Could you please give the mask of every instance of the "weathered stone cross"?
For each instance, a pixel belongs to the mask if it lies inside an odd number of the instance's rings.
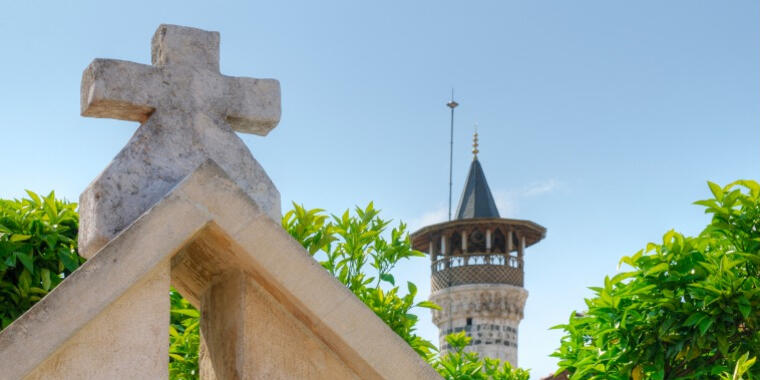
[[[80,221],[79,248],[82,255],[88,258],[170,191],[173,187],[205,161],[212,159],[272,218],[280,220],[280,193],[234,131],[265,135],[278,124],[280,117],[280,89],[278,80],[229,77],[219,73],[219,33],[172,25],[160,25],[152,40],[152,65],[105,59],[95,59],[83,73],[81,92],[81,111],[83,116],[111,118],[142,122],[140,126],[128,143],[103,172],[88,187],[80,196]]]

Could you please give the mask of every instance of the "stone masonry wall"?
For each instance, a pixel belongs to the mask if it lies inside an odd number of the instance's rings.
[[[469,351],[477,352],[482,356],[497,358],[508,361],[517,367],[518,326],[523,317],[523,311],[528,292],[524,289],[516,286],[501,284],[474,284],[445,288],[431,294],[431,300],[441,306],[442,310],[433,311],[433,320],[439,329],[440,349],[445,353],[449,348],[445,341],[445,336],[454,332],[465,331],[472,339]]]

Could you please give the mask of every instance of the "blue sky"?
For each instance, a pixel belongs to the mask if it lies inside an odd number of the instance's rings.
[[[455,204],[469,166],[472,125],[479,123],[481,161],[503,216],[532,220],[548,228],[547,239],[527,251],[526,286],[530,294],[520,332],[519,365],[533,369],[534,379],[553,370],[555,361],[547,356],[558,346],[559,334],[546,328],[564,321],[573,309],[582,309],[588,286],[600,283],[605,274],[614,273],[620,256],[633,253],[671,228],[696,234],[708,219],[692,201],[708,197],[707,180],[725,183],[740,178],[757,178],[760,167],[760,3],[753,1],[657,1],[615,2],[599,1],[390,2],[148,2],[6,2],[0,6],[0,32],[3,54],[0,63],[0,166],[0,197],[20,197],[26,188],[41,192],[52,190],[73,201],[127,141],[137,127],[135,123],[79,117],[79,87],[82,71],[94,57],[150,62],[149,38],[161,22],[221,31],[221,70],[228,75],[277,78],[282,82],[282,123],[268,137],[241,135],[280,190],[285,208],[292,201],[336,212],[374,200],[386,217],[409,222],[415,227],[445,218],[448,176],[448,98],[452,85],[461,106],[457,109],[454,164]],[[416,282],[425,296],[429,288],[429,267],[424,258],[400,266],[400,277]],[[426,312],[419,331],[430,339],[436,339],[436,330]]]

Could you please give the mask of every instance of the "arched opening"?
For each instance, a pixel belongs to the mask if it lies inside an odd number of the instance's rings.
[[[453,233],[449,239],[450,244],[451,242],[451,247],[449,251],[454,255],[460,255],[463,253],[462,250],[462,243],[461,234],[459,233]]]
[[[469,234],[468,243],[468,253],[486,253],[486,237],[482,230],[476,229]]]
[[[505,236],[501,230],[502,229],[496,229],[492,234],[492,253],[506,253],[506,240]]]

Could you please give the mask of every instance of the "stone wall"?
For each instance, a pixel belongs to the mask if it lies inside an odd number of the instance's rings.
[[[528,292],[523,288],[515,286],[502,284],[472,284],[446,288],[432,293],[430,299],[441,306],[441,310],[433,310],[433,321],[439,328],[440,347],[443,352],[447,352],[448,348],[444,337],[450,333],[464,331],[473,339],[467,350],[477,352],[482,356],[505,360],[516,366],[517,364],[518,332],[519,324],[523,317],[523,311]]]

